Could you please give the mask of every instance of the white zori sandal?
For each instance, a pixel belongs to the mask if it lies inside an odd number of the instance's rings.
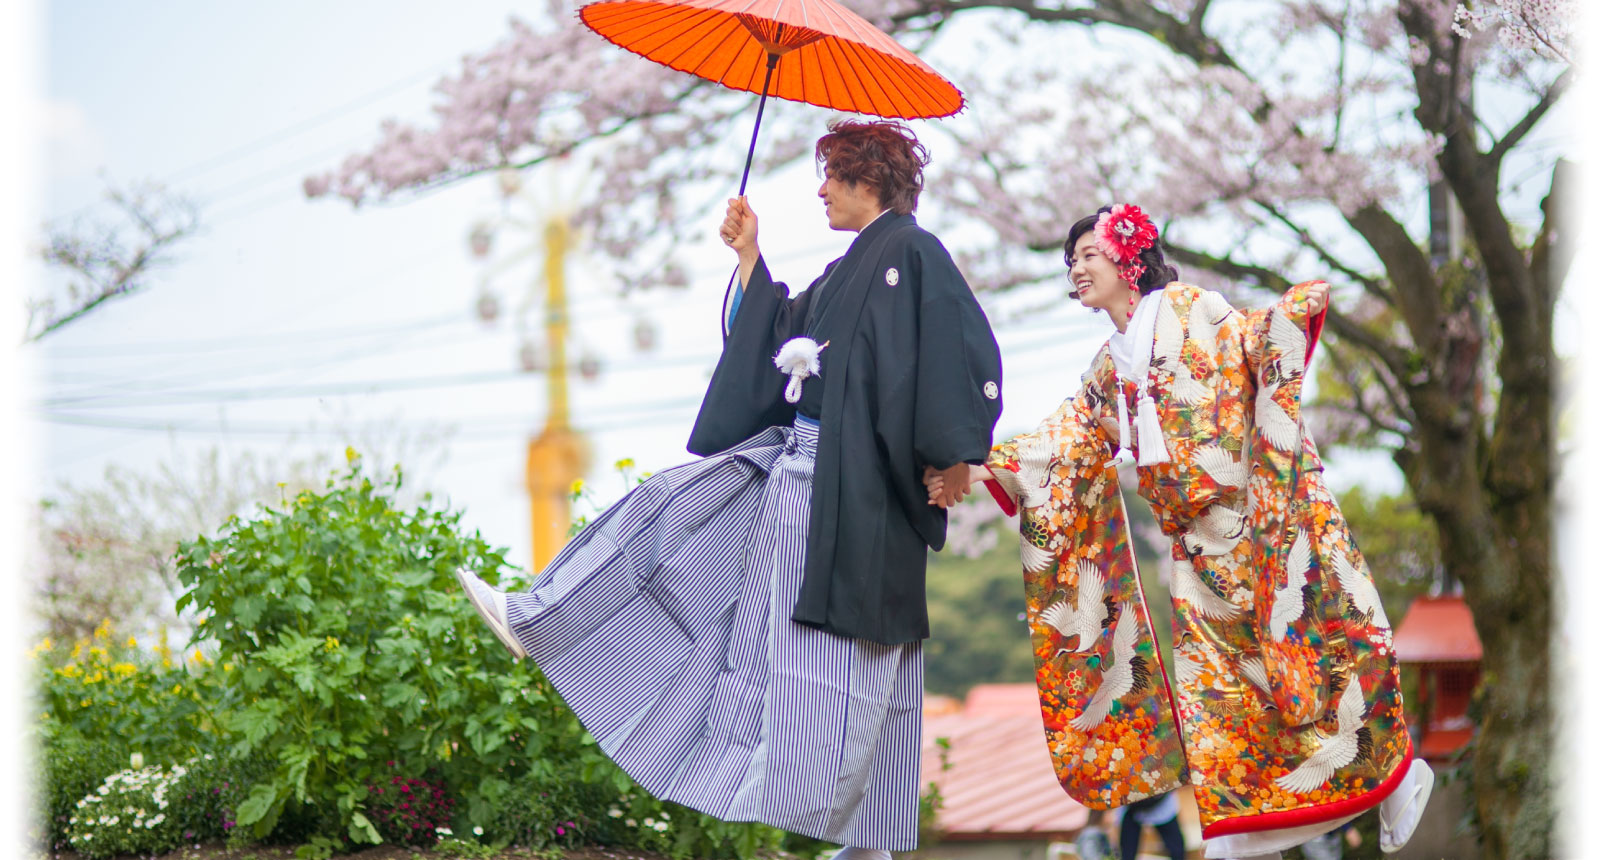
[[[464,589],[473,607],[499,640],[515,658],[523,658],[528,656],[527,652],[510,631],[507,617],[505,595],[486,583],[465,568],[457,568],[456,577]]]
[[[1431,794],[1435,779],[1431,766],[1419,758],[1414,757],[1400,786],[1380,803],[1378,812],[1380,824],[1379,845],[1383,853],[1388,854],[1396,852],[1407,843],[1415,832]]]

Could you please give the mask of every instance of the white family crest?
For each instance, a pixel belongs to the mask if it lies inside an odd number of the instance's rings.
[[[899,280],[899,274],[897,268],[891,267],[886,270],[885,279],[887,285],[891,287],[896,286]]]
[[[999,395],[999,390],[997,384],[993,381],[987,381],[983,388],[983,392],[986,397],[991,400],[997,399]]]

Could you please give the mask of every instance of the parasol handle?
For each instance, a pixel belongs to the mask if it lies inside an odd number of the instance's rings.
[[[753,159],[754,151],[773,73],[779,60],[779,54],[769,51],[767,59],[767,68],[751,142],[739,189],[739,196],[744,197]],[[778,30],[781,37],[782,24]]]

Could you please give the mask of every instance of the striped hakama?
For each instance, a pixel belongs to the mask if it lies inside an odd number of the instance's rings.
[[[584,529],[540,575],[530,591],[506,595],[511,630],[607,754],[651,794],[730,821],[757,821],[819,839],[861,848],[901,851],[916,848],[923,665],[920,643],[891,646],[840,637],[791,622],[804,567],[818,426],[802,416],[792,428],[770,428],[730,450],[653,475]]]

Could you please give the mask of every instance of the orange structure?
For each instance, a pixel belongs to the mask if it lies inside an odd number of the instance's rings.
[[[1420,672],[1418,700],[1409,710],[1420,733],[1417,742],[1418,754],[1427,760],[1449,759],[1471,739],[1474,727],[1466,712],[1471,696],[1479,681],[1482,650],[1471,611],[1458,594],[1416,598],[1394,636],[1394,647],[1401,666],[1415,666]]]
[[[548,384],[548,405],[545,427],[528,443],[526,481],[530,497],[533,556],[533,573],[542,570],[566,544],[571,521],[571,496],[573,483],[584,474],[587,459],[585,440],[569,425],[568,366],[565,347],[568,324],[564,274],[566,253],[570,243],[570,229],[565,217],[555,216],[548,221],[545,228],[546,334],[549,355]]]

